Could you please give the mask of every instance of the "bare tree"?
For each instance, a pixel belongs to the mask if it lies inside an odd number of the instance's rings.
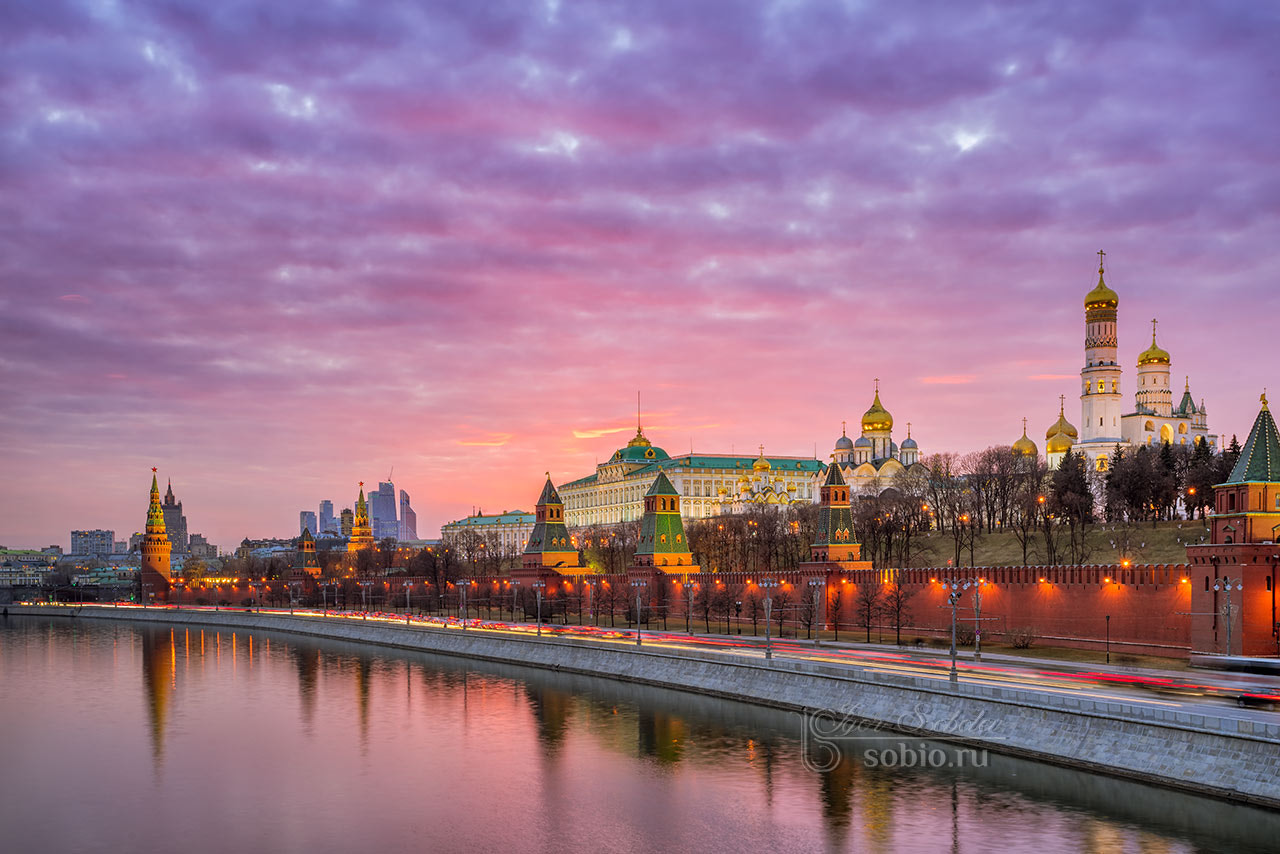
[[[868,580],[858,585],[854,600],[855,610],[858,617],[858,624],[866,629],[866,641],[870,643],[870,631],[876,619],[881,613],[884,597],[884,584],[878,580]]]

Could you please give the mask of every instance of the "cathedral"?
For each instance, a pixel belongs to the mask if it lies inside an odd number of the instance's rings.
[[[871,406],[862,416],[860,437],[856,440],[850,440],[845,430],[836,442],[831,458],[841,470],[843,481],[855,494],[877,495],[894,486],[895,480],[914,469],[928,474],[920,459],[918,444],[911,436],[909,423],[906,437],[899,446],[892,438],[893,417],[883,406],[879,397],[879,381],[876,380],[874,398]]]
[[[1125,413],[1121,387],[1122,369],[1118,360],[1118,294],[1105,283],[1103,260],[1106,254],[1099,251],[1098,283],[1085,297],[1085,364],[1081,371],[1081,426],[1078,430],[1065,419],[1065,405],[1060,406],[1059,420],[1046,431],[1046,451],[1050,468],[1058,467],[1067,450],[1085,454],[1092,468],[1104,472],[1117,445],[1124,449],[1163,444],[1186,445],[1207,442],[1216,453],[1218,437],[1208,432],[1207,411],[1203,398],[1197,406],[1190,392],[1189,377],[1185,378],[1183,395],[1175,409],[1172,398],[1170,353],[1159,346],[1156,339],[1157,321],[1152,321],[1152,344],[1136,358],[1136,388],[1132,409]]]

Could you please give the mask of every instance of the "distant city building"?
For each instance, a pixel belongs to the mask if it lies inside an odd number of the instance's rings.
[[[1213,451],[1217,452],[1218,436],[1209,433],[1206,403],[1196,404],[1191,394],[1188,375],[1179,404],[1174,409],[1170,382],[1171,355],[1156,343],[1156,320],[1152,321],[1152,344],[1137,357],[1137,382],[1132,412],[1122,413],[1121,367],[1118,361],[1118,294],[1104,282],[1104,268],[1100,261],[1098,283],[1084,298],[1086,328],[1085,365],[1081,370],[1081,426],[1077,436],[1060,409],[1059,422],[1050,428],[1048,455],[1051,467],[1057,467],[1069,446],[1086,455],[1092,468],[1106,472],[1110,456],[1118,444],[1123,450],[1145,445],[1189,445],[1207,441]]]
[[[403,489],[399,492],[400,500],[400,515],[398,535],[397,539],[402,542],[417,541],[416,522],[416,513],[411,507],[409,494]]]
[[[145,533],[141,532],[134,532],[129,539],[129,552],[131,553],[140,552],[142,545],[145,539]]]
[[[57,545],[50,545],[41,550],[42,553],[48,555],[63,556],[63,551],[61,547]]]
[[[394,484],[390,482],[380,482],[377,490],[369,493],[368,501],[370,525],[373,538],[378,541],[387,537],[398,538],[399,530],[397,515],[396,492]]]
[[[319,534],[331,533],[337,533],[340,531],[339,524],[334,514],[334,503],[330,500],[322,500],[319,505],[318,526]]]
[[[115,540],[113,544],[113,554],[127,554],[129,550],[129,544],[128,540]]]
[[[114,531],[105,529],[94,529],[92,530],[71,531],[71,553],[79,555],[111,555],[114,550]]]
[[[299,531],[300,535],[304,531],[309,532],[313,537],[319,532],[317,518],[317,514],[313,511],[307,511],[305,510],[300,512],[300,526]]]
[[[218,554],[217,547],[209,543],[203,535],[196,533],[189,535],[189,552],[192,558],[210,559],[217,558]]]
[[[487,544],[491,543],[506,555],[520,554],[525,548],[536,521],[535,514],[519,510],[511,510],[497,515],[476,514],[445,524],[441,530],[441,543],[446,546],[459,547],[467,536],[477,536]]]
[[[350,537],[352,533],[354,525],[354,516],[353,511],[349,508],[344,508],[341,512],[339,534],[343,537]]]
[[[12,587],[35,586],[43,583],[57,562],[59,555],[51,554],[44,551],[0,549],[0,588]]]
[[[170,480],[162,505],[162,511],[164,516],[166,531],[173,549],[177,553],[187,553],[189,547],[188,542],[187,520],[183,513],[183,506],[181,502],[176,501]]]
[[[348,542],[348,551],[353,552],[372,548],[375,541],[370,527],[369,512],[363,488],[363,482],[360,482],[360,490],[355,510],[350,536]]]

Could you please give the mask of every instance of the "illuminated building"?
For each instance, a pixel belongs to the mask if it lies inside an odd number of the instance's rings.
[[[170,555],[172,547],[167,535],[164,514],[161,503],[157,479],[153,468],[153,482],[150,494],[150,503],[147,516],[146,531],[141,548],[141,577],[144,594],[167,592],[171,575]]]
[[[342,537],[350,537],[354,527],[354,512],[349,508],[345,508],[341,511],[340,518],[340,527],[339,532]]]
[[[370,524],[373,538],[379,541],[387,537],[398,538],[399,530],[397,515],[396,494],[394,484],[388,481],[379,483],[378,490],[370,492],[368,500]]]
[[[639,426],[636,435],[605,462],[598,465],[593,474],[561,485],[558,490],[565,503],[566,522],[571,528],[638,520],[644,513],[644,498],[661,472],[682,497],[681,512],[685,518],[704,518],[742,510],[750,504],[778,506],[812,502],[816,494],[816,478],[824,466],[812,457],[764,456],[762,448],[760,457],[710,454],[690,454],[671,457],[664,449],[652,445]]]
[[[466,537],[475,536],[485,543],[487,548],[497,548],[504,556],[523,553],[535,523],[535,514],[519,510],[510,510],[499,514],[488,514],[479,513],[445,524],[441,530],[441,541],[447,546],[458,548]]]
[[[1085,364],[1081,371],[1081,425],[1078,438],[1069,434],[1062,426],[1070,428],[1061,412],[1059,421],[1045,436],[1056,448],[1049,452],[1051,468],[1061,462],[1069,438],[1076,452],[1085,454],[1091,466],[1099,471],[1106,471],[1109,457],[1118,444],[1122,449],[1163,444],[1187,445],[1205,441],[1216,451],[1218,436],[1208,433],[1207,410],[1203,401],[1197,405],[1191,395],[1187,376],[1182,397],[1177,408],[1173,407],[1170,379],[1171,355],[1156,342],[1156,321],[1152,320],[1152,343],[1137,358],[1137,382],[1133,411],[1122,413],[1122,370],[1118,360],[1118,294],[1105,283],[1103,266],[1100,260],[1097,285],[1085,296]]]
[[[844,430],[831,455],[834,462],[839,465],[844,482],[854,494],[877,495],[894,486],[896,479],[913,472],[927,476],[927,469],[921,464],[918,443],[912,438],[909,423],[907,437],[900,446],[892,440],[893,418],[880,401],[878,383],[876,379],[873,402],[861,418],[861,434],[856,441],[849,439]]]
[[[176,500],[172,488],[171,480],[169,482],[162,506],[167,533],[174,551],[183,555],[189,550],[188,541],[187,520],[183,513],[183,504]]]
[[[363,490],[363,482],[360,482],[360,490],[354,514],[351,532],[348,542],[348,551],[353,552],[373,548],[374,540],[370,526],[368,508]]]

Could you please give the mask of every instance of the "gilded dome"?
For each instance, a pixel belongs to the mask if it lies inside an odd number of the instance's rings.
[[[755,460],[753,464],[753,470],[757,472],[762,472],[771,470],[771,464],[764,456],[763,451],[762,447],[760,457]]]
[[[1047,441],[1059,433],[1062,433],[1072,440],[1078,439],[1078,430],[1066,420],[1063,406],[1060,406],[1060,415],[1058,420],[1046,431],[1045,437]]]
[[[1118,305],[1118,295],[1106,285],[1103,276],[1103,269],[1100,265],[1098,283],[1086,296],[1084,300],[1085,309],[1102,308],[1116,309]]]
[[[862,416],[862,428],[863,432],[874,431],[890,431],[894,423],[891,415],[881,404],[877,389],[872,406]]]
[[[1014,455],[1027,456],[1033,457],[1038,456],[1038,449],[1035,443],[1027,436],[1026,429],[1026,419],[1024,419],[1023,427],[1024,427],[1021,437],[1012,444],[1012,451]]]
[[[1169,365],[1171,361],[1170,354],[1156,344],[1154,328],[1153,330],[1151,346],[1140,354],[1138,360],[1138,365],[1157,364]]]
[[[1074,444],[1072,438],[1064,432],[1059,432],[1048,439],[1046,446],[1046,453],[1051,454],[1064,453],[1070,450]]]

